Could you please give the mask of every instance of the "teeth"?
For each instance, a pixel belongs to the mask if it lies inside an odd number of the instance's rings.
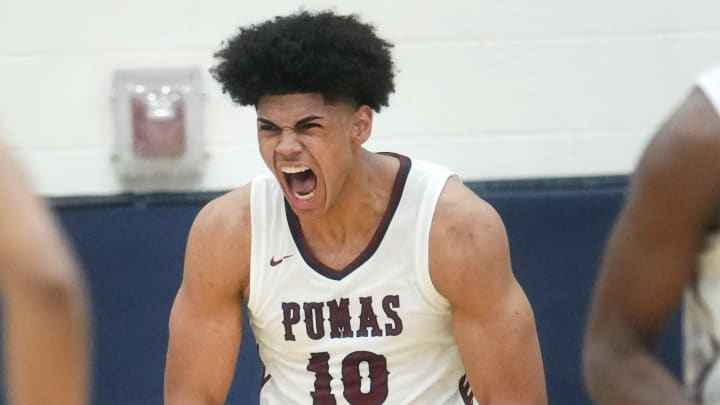
[[[288,166],[284,167],[281,167],[280,170],[284,173],[292,174],[296,173],[300,173],[309,170],[309,167],[305,166]]]
[[[294,193],[295,197],[299,199],[300,200],[307,200],[311,199],[314,195],[315,192],[314,191],[307,194],[303,195],[296,193]]]

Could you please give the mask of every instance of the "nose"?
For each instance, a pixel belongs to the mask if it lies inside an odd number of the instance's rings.
[[[290,156],[299,153],[302,149],[302,145],[299,139],[298,135],[295,131],[288,129],[284,129],[280,135],[278,143],[276,146],[276,151],[280,154],[286,156]]]

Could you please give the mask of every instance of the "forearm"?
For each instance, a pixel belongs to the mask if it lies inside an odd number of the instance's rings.
[[[640,348],[629,350],[612,349],[599,343],[595,343],[586,346],[583,355],[583,367],[585,383],[592,399],[599,405],[606,404],[649,405],[661,404],[680,405],[697,405],[690,398],[678,380],[647,350]]]
[[[223,405],[231,386],[242,336],[242,314],[239,299],[227,305],[213,306],[208,309],[189,298],[192,294],[181,287],[172,309],[169,327],[169,338],[164,381],[164,405]]]
[[[11,403],[23,405],[45,404],[76,405],[87,403],[90,344],[88,334],[89,324],[84,286],[75,277],[67,279],[39,280],[28,279],[4,285],[4,310],[6,318],[5,337],[5,349],[8,366],[9,392]]]
[[[528,301],[523,292],[517,287],[506,299],[505,306],[496,308],[495,312],[498,316],[492,324],[478,322],[467,316],[467,312],[453,311],[453,330],[472,390],[480,404],[504,404],[543,405],[548,404],[542,358],[533,313]],[[477,348],[490,347],[492,350],[481,350]]]

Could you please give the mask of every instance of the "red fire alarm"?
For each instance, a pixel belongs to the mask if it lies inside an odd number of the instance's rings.
[[[146,158],[171,157],[179,157],[185,153],[186,145],[185,110],[184,100],[179,92],[170,90],[166,85],[159,93],[151,90],[139,92],[131,98],[132,123],[133,135],[133,151],[139,156]]]
[[[143,191],[191,189],[200,177],[206,156],[202,134],[202,115],[204,100],[201,87],[201,74],[199,68],[176,69],[118,70],[113,77],[113,109],[116,127],[115,148],[113,159],[117,172],[129,189]]]

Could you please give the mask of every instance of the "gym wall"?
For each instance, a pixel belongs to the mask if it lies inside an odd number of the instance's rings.
[[[689,90],[697,74],[720,61],[716,50],[720,48],[720,3],[713,1],[530,0],[452,1],[405,0],[281,1],[247,2],[222,0],[88,1],[3,0],[0,4],[0,130],[26,165],[39,192],[50,199],[85,268],[93,301],[95,344],[93,404],[160,404],[169,310],[180,280],[186,235],[193,218],[202,205],[217,194],[242,184],[265,169],[256,151],[254,110],[233,105],[206,72],[221,41],[234,33],[236,27],[300,9],[331,9],[355,13],[376,24],[379,34],[394,42],[398,76],[390,107],[377,114],[369,149],[393,151],[439,162],[458,172],[478,194],[492,203],[504,219],[510,238],[513,268],[533,304],[541,342],[551,404],[589,404],[581,384],[578,356],[589,296],[607,233],[623,197],[627,178],[652,131]],[[203,71],[204,115],[203,135],[209,152],[205,174],[196,186],[170,194],[130,193],[117,178],[112,161],[114,138],[111,79],[117,69],[196,67]],[[257,398],[260,368],[251,334],[246,333],[237,375],[228,404],[247,404]],[[663,348],[667,363],[679,373],[678,317],[671,322]]]
[[[236,27],[300,9],[333,9],[360,14],[363,19],[375,23],[380,34],[394,42],[398,71],[396,94],[391,99],[391,106],[377,116],[370,149],[391,150],[444,163],[468,180],[513,179],[622,174],[630,171],[650,133],[688,90],[696,74],[719,61],[720,31],[716,19],[720,4],[712,0],[677,1],[557,0],[430,1],[426,0],[379,1],[274,0],[261,2],[168,0],[119,2],[6,0],[0,3],[0,125],[29,167],[41,193],[50,196],[107,195],[123,193],[123,185],[118,182],[112,164],[114,128],[111,105],[111,77],[117,69],[197,67],[204,73],[204,136],[209,148],[206,175],[192,191],[224,190],[242,184],[264,168],[256,152],[253,109],[235,107],[206,73],[220,42],[235,33]]]

